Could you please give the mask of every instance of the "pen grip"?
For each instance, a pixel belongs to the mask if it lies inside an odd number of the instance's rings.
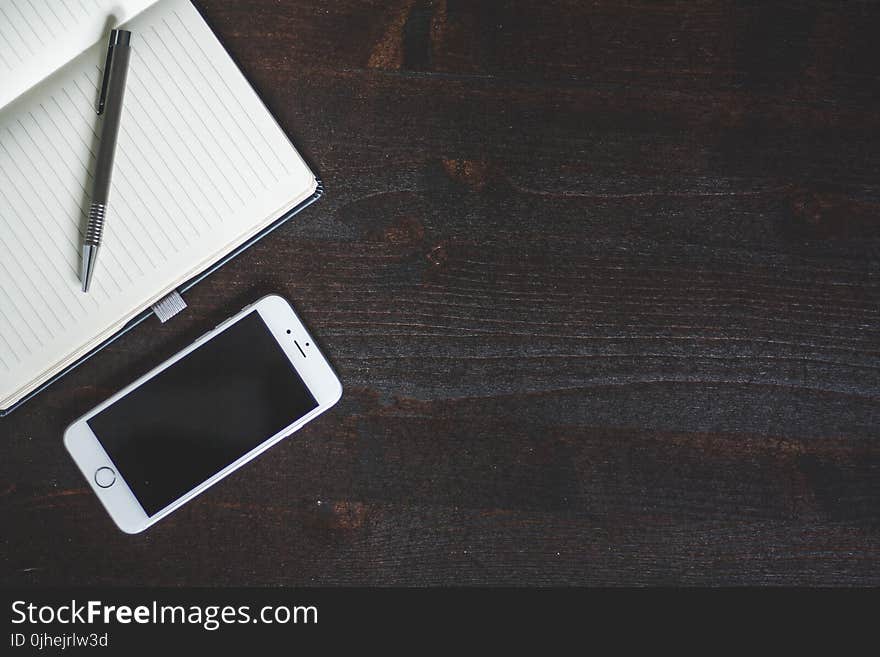
[[[107,205],[109,196],[115,153],[123,106],[130,52],[130,45],[117,43],[114,47],[114,52],[109,73],[109,82],[106,101],[105,102],[95,169],[93,194],[91,200],[93,204]]]
[[[90,207],[86,232],[83,244],[89,246],[100,246],[103,233],[104,222],[106,214],[106,205],[98,203],[92,203]]]

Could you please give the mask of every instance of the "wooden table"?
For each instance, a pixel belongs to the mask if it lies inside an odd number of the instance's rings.
[[[190,310],[165,326],[148,321],[0,424],[0,584],[258,585],[389,584],[880,584],[880,153],[880,10],[865,3],[618,2],[449,0],[228,2],[197,3],[279,121],[326,181],[327,197],[189,293]],[[340,406],[140,537],[118,533],[61,447],[66,424],[248,302],[272,290],[289,296],[331,356],[347,390]]]

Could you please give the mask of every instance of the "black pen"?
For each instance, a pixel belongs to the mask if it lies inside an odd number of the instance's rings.
[[[103,115],[94,179],[94,184],[89,212],[88,223],[83,244],[81,274],[83,293],[88,291],[94,271],[98,250],[100,246],[109,198],[114,158],[120,123],[130,55],[130,44],[131,32],[124,30],[111,30],[110,38],[102,85],[97,108],[98,115]]]

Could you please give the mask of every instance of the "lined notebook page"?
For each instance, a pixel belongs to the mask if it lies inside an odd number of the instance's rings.
[[[4,106],[25,91],[59,68],[107,34],[109,28],[131,18],[151,4],[155,0],[0,0],[0,107]]]
[[[103,40],[0,111],[0,409],[7,406],[124,325],[132,317],[264,227],[282,213],[312,195],[317,185],[314,177],[191,4],[183,0],[160,0],[123,26],[133,31],[131,60],[104,239],[90,293],[82,294],[79,276],[81,245],[94,171],[98,124],[94,109],[106,52]]]

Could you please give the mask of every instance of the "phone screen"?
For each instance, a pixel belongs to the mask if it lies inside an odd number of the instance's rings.
[[[153,515],[318,406],[316,401],[258,312],[253,311],[89,420],[88,424],[148,515]]]

